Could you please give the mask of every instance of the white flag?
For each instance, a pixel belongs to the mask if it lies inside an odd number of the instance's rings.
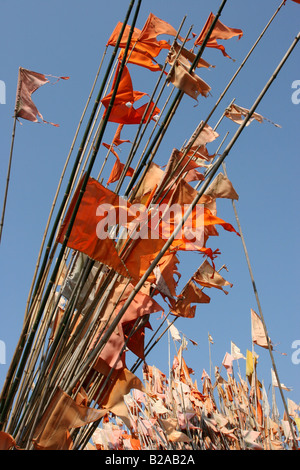
[[[179,332],[177,328],[167,320],[167,322],[169,326],[169,330],[172,337],[174,341],[179,341],[180,343],[182,339]]]
[[[246,357],[242,354],[240,350],[236,345],[236,344],[231,341],[231,356],[232,356],[234,360],[240,359],[241,358],[246,359]]]
[[[275,373],[273,369],[271,369],[272,385],[275,387],[279,387],[277,379]],[[287,391],[291,391],[292,389],[287,387],[283,384],[280,384],[282,389],[286,390]]]

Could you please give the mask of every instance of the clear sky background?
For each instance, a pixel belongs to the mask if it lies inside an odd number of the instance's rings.
[[[123,21],[128,5],[127,0],[100,1],[94,0],[78,1],[2,0],[0,7],[2,22],[1,31],[1,66],[0,79],[6,84],[6,104],[0,104],[0,183],[2,207],[11,138],[19,66],[42,73],[70,77],[69,81],[61,81],[53,86],[46,85],[33,94],[33,100],[46,120],[61,124],[59,128],[44,124],[37,124],[22,120],[22,125],[17,123],[15,143],[5,221],[0,250],[0,296],[1,300],[0,339],[6,346],[6,364],[0,364],[0,387],[3,382],[21,330],[27,298],[43,234],[60,175],[108,39],[118,21]],[[299,126],[300,105],[292,102],[293,82],[300,79],[300,45],[298,45],[256,111],[282,127],[278,128],[267,122],[261,124],[254,122],[245,129],[226,159],[228,175],[239,195],[237,207],[251,262],[264,316],[272,342],[276,345],[274,355],[281,383],[293,389],[285,395],[296,403],[300,401],[300,365],[292,358],[300,359],[293,347],[295,341],[300,342],[299,313]],[[210,373],[208,331],[214,340],[211,350],[212,364],[219,367],[232,341],[245,353],[251,346],[250,308],[258,311],[240,238],[220,228],[218,237],[210,238],[209,247],[220,249],[221,255],[215,263],[218,269],[225,263],[229,272],[223,271],[224,277],[234,284],[228,295],[215,289],[204,290],[211,298],[210,305],[198,305],[195,319],[180,319],[174,324],[187,337],[197,342],[197,347],[190,342],[184,356],[199,382],[203,369]],[[197,72],[212,88],[209,98],[200,97],[198,105],[188,96],[184,97],[154,160],[158,165],[165,165],[174,147],[180,148],[185,140],[189,139],[199,122],[207,116],[230,79],[281,2],[277,0],[228,0],[220,19],[227,26],[243,29],[244,35],[240,41],[234,38],[224,43],[227,52],[235,61],[225,58],[219,50],[206,49],[203,57],[216,68]],[[300,5],[288,0],[208,123],[213,127],[234,97],[237,104],[249,109],[299,32]],[[193,32],[199,34],[210,12],[216,13],[221,3],[216,1],[143,0],[136,26],[141,29],[150,11],[177,29],[186,14],[182,35],[193,25]],[[134,89],[151,93],[157,79],[157,73],[129,64]],[[168,337],[162,340],[148,357],[147,362],[168,374]],[[181,286],[203,262],[203,256],[184,252],[180,257]],[[259,355],[258,374],[270,395],[271,363],[268,351],[256,346],[255,350]],[[221,137],[208,147],[212,154],[228,131],[226,145],[237,130],[237,125],[225,118],[217,129]],[[231,201],[218,201],[218,216],[237,227]],[[97,176],[106,152],[102,146],[91,176]],[[126,126],[121,137],[132,140],[137,126]],[[107,128],[103,141],[110,143],[116,127],[112,122]],[[76,142],[72,160],[63,183],[64,188],[80,142],[80,137]],[[124,163],[129,148],[125,143],[119,156]],[[105,179],[109,175],[114,159],[112,155],[104,173]],[[150,320],[154,331],[160,320],[153,314]],[[245,378],[245,361],[239,360],[241,374]],[[127,188],[128,177],[120,193]],[[108,64],[111,48],[104,63]],[[128,356],[128,368],[133,360]],[[277,403],[281,406],[279,393]]]

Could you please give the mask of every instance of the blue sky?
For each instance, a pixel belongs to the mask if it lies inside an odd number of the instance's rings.
[[[19,66],[42,73],[70,77],[69,81],[61,81],[53,86],[45,85],[33,95],[33,100],[46,120],[59,123],[59,128],[44,124],[36,124],[22,120],[22,125],[17,123],[13,160],[4,227],[0,248],[1,296],[0,338],[6,345],[6,364],[0,364],[0,387],[3,381],[21,330],[27,298],[45,226],[61,172],[109,36],[118,21],[123,21],[128,2],[121,0],[109,2],[68,0],[47,2],[35,0],[1,1],[1,79],[6,85],[6,103],[0,105],[1,142],[0,181],[2,207],[11,138],[18,71]],[[298,45],[256,111],[282,127],[278,128],[267,122],[261,124],[254,122],[245,129],[226,159],[228,175],[239,196],[237,207],[250,258],[268,332],[278,351],[274,355],[281,382],[294,389],[285,396],[296,402],[300,401],[300,364],[293,362],[293,342],[300,341],[299,316],[299,247],[299,122],[300,104],[292,102],[293,82],[300,79],[300,50]],[[197,342],[198,347],[189,343],[185,358],[199,382],[203,368],[209,372],[208,331],[215,340],[211,350],[213,365],[220,366],[232,340],[245,353],[251,346],[250,308],[257,309],[241,240],[236,235],[219,229],[219,237],[214,237],[209,246],[220,249],[221,255],[217,261],[217,268],[225,264],[229,270],[223,276],[234,284],[228,295],[216,290],[205,290],[211,298],[210,305],[199,305],[194,319],[179,319],[175,325],[187,337]],[[225,58],[219,50],[207,49],[202,57],[216,67],[198,73],[211,87],[211,96],[199,99],[198,105],[188,96],[184,97],[154,160],[158,165],[165,165],[174,147],[179,148],[192,134],[199,122],[207,116],[230,79],[281,2],[272,0],[228,0],[220,19],[226,25],[243,30],[244,34],[240,41],[234,38],[224,43],[226,50],[235,61]],[[217,123],[225,108],[234,98],[237,104],[250,108],[299,31],[300,5],[288,0],[209,121],[212,128]],[[186,14],[182,35],[193,25],[192,31],[199,34],[210,12],[216,13],[221,3],[214,0],[160,1],[143,1],[136,27],[141,29],[150,11],[177,29]],[[156,73],[130,65],[134,89],[151,93],[157,78]],[[201,255],[186,253],[180,257],[180,269],[183,281],[188,279],[204,260]],[[150,354],[147,361],[167,373],[168,359],[167,337]],[[269,388],[271,363],[268,351],[255,347],[259,355],[258,376]],[[218,129],[221,138],[209,147],[213,152],[228,131],[227,143],[237,130],[236,124],[224,118]],[[236,227],[231,201],[218,202],[218,215]],[[92,174],[96,178],[106,152],[101,147]],[[116,128],[112,123],[107,128],[103,141],[110,143]],[[128,125],[121,137],[130,139],[134,136],[136,128]],[[128,147],[124,144],[120,157],[125,162]],[[154,313],[151,323],[154,331],[159,323]],[[103,174],[107,177],[113,163],[112,159]],[[245,375],[244,363],[240,362],[241,373]],[[81,138],[75,143],[74,158]]]

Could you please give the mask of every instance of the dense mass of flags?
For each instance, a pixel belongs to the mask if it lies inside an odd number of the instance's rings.
[[[1,397],[1,417],[0,448],[29,448],[50,450],[79,448],[92,449],[281,449],[295,445],[287,417],[280,422],[274,410],[271,418],[264,388],[257,378],[257,355],[251,350],[244,356],[232,342],[231,353],[226,353],[222,365],[228,374],[225,380],[215,369],[215,381],[203,370],[202,387],[198,386],[183,358],[184,341],[172,323],[169,328],[175,342],[180,340],[181,344],[168,378],[158,369],[147,364],[145,349],[145,330],[151,330],[151,314],[160,312],[163,319],[167,316],[194,318],[198,304],[209,303],[211,299],[202,289],[218,289],[227,294],[232,285],[216,270],[215,261],[221,253],[208,247],[210,238],[219,234],[217,226],[238,236],[236,228],[217,215],[217,199],[222,198],[237,201],[238,195],[226,174],[219,172],[184,221],[184,227],[166,249],[166,243],[182,221],[185,207],[191,207],[199,192],[190,183],[201,184],[207,177],[216,153],[211,154],[208,147],[219,137],[218,132],[202,121],[187,143],[180,149],[174,148],[164,168],[152,161],[125,199],[106,186],[120,181],[122,176],[132,178],[136,171],[134,167],[120,161],[117,148],[130,140],[120,138],[127,125],[155,124],[159,120],[161,111],[152,99],[140,107],[137,102],[149,93],[134,90],[128,64],[140,65],[152,72],[163,72],[167,82],[193,99],[209,96],[210,87],[191,67],[198,69],[212,66],[196,54],[195,49],[202,45],[220,50],[224,57],[231,58],[218,41],[243,36],[243,30],[227,27],[211,13],[200,34],[194,36],[193,50],[185,47],[186,40],[171,25],[150,13],[142,31],[119,22],[107,42],[107,46],[118,47],[119,51],[111,91],[100,99],[105,109],[102,119],[119,124],[111,144],[101,143],[114,155],[115,160],[106,184],[84,173],[78,182],[56,236],[55,245],[65,245],[66,251],[45,308],[40,343],[35,346],[45,351],[40,377],[27,381],[19,396],[7,428],[5,415],[9,386]],[[45,122],[32,100],[32,94],[49,80],[42,74],[20,68],[16,102],[15,118],[38,122],[38,117]],[[194,251],[203,255],[205,259],[178,294],[180,274],[178,252]],[[261,317],[251,308],[252,344],[272,350],[274,345],[266,335]],[[224,116],[240,125],[250,111],[234,103],[224,111]],[[130,349],[143,364],[143,381],[127,368],[126,353]],[[246,360],[246,380],[237,381],[233,373],[233,361]],[[290,416],[295,434],[299,433],[299,407],[290,401]],[[163,49],[169,51],[163,67],[156,60]],[[266,118],[254,112],[250,119],[262,123]],[[35,333],[36,309],[29,323]],[[161,34],[173,37],[173,42],[157,39]],[[194,228],[201,226],[202,239],[195,236]],[[32,355],[29,363],[33,372],[37,357]],[[169,315],[160,304],[159,298],[167,303]],[[183,210],[175,215],[169,209],[175,206]]]

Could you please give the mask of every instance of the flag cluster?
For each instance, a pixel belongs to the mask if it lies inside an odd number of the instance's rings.
[[[40,450],[75,449],[76,438],[85,442],[92,428],[94,448],[103,450],[115,448],[128,449],[167,449],[170,442],[179,448],[190,449],[193,435],[201,448],[267,448],[267,439],[257,442],[267,433],[260,399],[262,391],[256,379],[257,356],[248,350],[246,358],[233,342],[222,363],[228,374],[227,382],[216,369],[216,382],[213,387],[210,377],[204,372],[202,390],[191,380],[191,372],[182,357],[186,344],[174,326],[168,321],[169,331],[175,341],[181,341],[181,347],[173,362],[171,382],[167,384],[166,376],[146,363],[145,336],[152,328],[151,321],[154,313],[161,318],[194,318],[200,305],[211,303],[210,293],[215,289],[227,295],[233,286],[216,267],[220,253],[219,249],[212,249],[209,242],[223,230],[239,236],[233,225],[219,216],[217,205],[219,199],[236,201],[240,198],[229,178],[220,171],[200,195],[197,186],[207,179],[216,153],[209,149],[220,135],[202,120],[188,141],[180,148],[173,148],[165,166],[149,161],[144,172],[126,196],[122,197],[109,186],[135,176],[137,170],[129,159],[122,163],[118,153],[123,144],[131,144],[129,139],[120,137],[128,125],[157,125],[162,111],[146,92],[135,90],[130,71],[131,65],[138,65],[150,71],[164,73],[166,82],[193,99],[210,96],[211,87],[194,71],[213,67],[195,52],[206,40],[206,47],[219,49],[224,57],[231,58],[218,41],[243,36],[242,30],[228,27],[218,20],[208,40],[206,35],[215,19],[212,12],[190,51],[185,46],[185,41],[170,24],[150,13],[142,29],[135,28],[128,46],[130,26],[126,25],[121,39],[122,23],[118,23],[107,42],[107,46],[120,46],[111,89],[101,100],[107,122],[118,125],[111,143],[101,143],[115,159],[106,183],[83,173],[66,208],[55,242],[66,249],[48,303],[45,323],[49,326],[49,354],[43,363],[45,375],[49,380],[46,393],[32,405],[37,414],[28,445]],[[44,75],[20,68],[16,104],[16,117],[38,122],[38,117],[46,123],[31,99],[32,93],[49,81]],[[188,251],[202,256],[200,266],[179,291],[180,271],[180,255]],[[272,344],[258,315],[251,309],[253,345],[273,349]],[[245,382],[237,384],[233,376],[233,361],[246,359],[246,373],[251,389],[249,402]],[[250,111],[233,103],[224,115],[239,124]],[[144,364],[142,382],[128,366],[128,351]],[[213,395],[215,387],[225,408],[239,410],[235,415],[218,411]],[[4,433],[0,438],[0,445],[17,448],[19,444],[10,434]],[[273,434],[268,447],[279,447],[277,429]],[[164,65],[158,63],[158,55],[165,50],[167,54]],[[255,112],[252,119],[262,122],[265,118]],[[160,35],[172,36],[173,44],[164,39],[158,39]],[[44,376],[37,379],[37,387],[43,387]],[[118,426],[111,425],[111,419],[119,420]],[[258,423],[262,432],[257,432],[253,422]],[[94,428],[101,419],[104,426]],[[215,343],[209,334],[209,345]],[[126,63],[122,60],[127,49]]]

